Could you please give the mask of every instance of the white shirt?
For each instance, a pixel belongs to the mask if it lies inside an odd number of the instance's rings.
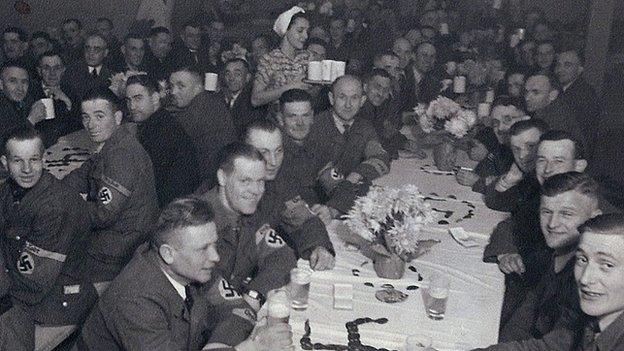
[[[185,286],[175,280],[163,269],[161,269],[167,278],[171,283],[176,291],[181,296],[183,300],[186,300],[186,293]]]
[[[351,122],[345,122],[339,118],[336,114],[332,112],[332,116],[336,127],[341,134],[344,134],[346,129],[345,130],[345,125],[347,125],[350,127],[353,125],[354,121],[354,120],[349,121]]]
[[[98,75],[99,77],[102,67],[102,65],[98,65],[100,66],[96,66],[94,67],[90,66],[88,67],[89,71],[89,74],[92,74],[93,70],[96,70],[96,72]]]

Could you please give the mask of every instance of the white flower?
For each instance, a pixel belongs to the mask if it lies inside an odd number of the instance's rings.
[[[470,128],[467,122],[462,119],[456,118],[457,119],[452,119],[446,122],[444,126],[446,131],[447,131],[457,138],[461,138],[466,135],[468,131]]]

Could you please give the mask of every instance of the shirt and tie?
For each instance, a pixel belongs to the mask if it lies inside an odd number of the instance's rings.
[[[346,136],[354,122],[354,119],[351,120],[347,122],[339,118],[336,114],[332,113],[333,120],[336,127],[341,134]]]

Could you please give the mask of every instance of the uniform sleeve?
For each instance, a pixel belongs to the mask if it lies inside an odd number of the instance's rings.
[[[120,301],[112,306],[107,306],[114,317],[107,321],[108,326],[114,334],[118,335],[117,341],[122,349],[135,351],[147,350],[160,350],[165,351],[172,350],[176,350],[174,338],[165,311],[154,301],[146,299],[140,300],[132,300]]]
[[[515,243],[513,231],[513,221],[510,217],[498,223],[494,229],[490,237],[490,240],[484,251],[483,258],[483,262],[497,262],[497,256],[501,254],[518,253],[519,251]]]
[[[247,339],[254,327],[256,322],[256,314],[254,310],[230,284],[220,276],[216,276],[206,288],[204,293],[208,297],[208,301],[212,308],[210,316],[215,326],[212,328],[208,344],[212,343],[230,345],[236,345]]]
[[[506,212],[511,212],[515,210],[515,205],[520,196],[520,192],[518,184],[515,185],[503,192],[500,192],[495,189],[496,185],[500,179],[500,177],[487,186],[484,195],[484,202],[487,207],[496,210]]]
[[[257,270],[256,274],[247,287],[251,290],[255,290],[265,295],[271,290],[283,286],[289,282],[289,271],[296,266],[296,259],[294,251],[289,247],[287,243],[277,230],[273,229],[270,225],[265,224],[254,234],[257,253]]]
[[[97,228],[107,227],[116,221],[126,202],[132,194],[135,184],[142,180],[138,179],[140,174],[136,164],[126,149],[112,150],[104,161],[106,167],[98,182],[97,196],[95,201],[88,202],[88,208],[91,225]]]
[[[62,183],[67,187],[71,189],[75,192],[82,194],[88,194],[89,190],[89,178],[91,173],[94,166],[94,161],[93,156],[86,161],[77,169],[71,172],[66,176],[62,179]]]
[[[367,180],[372,180],[380,177],[388,173],[390,169],[390,156],[386,150],[383,147],[376,137],[370,137],[365,145],[364,156],[365,160],[354,169],[355,172],[361,175]]]
[[[71,245],[75,232],[71,227],[78,224],[80,220],[74,220],[74,214],[58,205],[52,205],[39,214],[30,228],[30,241],[26,242],[25,246],[20,255],[16,271],[12,271],[14,274],[15,294],[19,296],[21,300],[31,304],[36,304],[54,284],[71,249]]]
[[[335,255],[334,249],[324,224],[316,215],[307,221],[300,227],[289,233],[284,229],[280,232],[284,232],[289,238],[296,250],[298,257],[308,260],[313,250],[318,247],[324,247],[329,252]]]

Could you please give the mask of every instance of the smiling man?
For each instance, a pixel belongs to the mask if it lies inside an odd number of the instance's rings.
[[[235,305],[211,295],[211,289],[218,291],[220,280],[215,271],[221,258],[218,252],[219,241],[215,213],[209,204],[197,198],[190,197],[177,199],[166,207],[160,216],[156,230],[149,242],[139,247],[132,260],[104,294],[83,327],[81,339],[78,344],[79,350],[200,350],[206,343],[224,345],[220,350],[232,350],[235,344],[237,350],[286,350],[292,343],[290,328],[287,324],[282,323],[261,329],[253,338],[248,337],[255,324],[255,313],[242,301]]]
[[[232,292],[231,300],[243,298],[258,310],[270,290],[283,286],[288,282],[290,269],[295,266],[295,254],[277,232],[268,225],[260,227],[253,216],[265,191],[265,183],[268,175],[266,162],[261,153],[252,146],[237,141],[224,147],[219,154],[219,165],[217,173],[218,185],[212,188],[206,181],[196,192],[201,198],[210,203],[216,213],[215,222],[218,234],[217,251],[222,258],[217,267],[218,274],[224,278],[221,283],[223,287],[222,293]]]
[[[95,146],[95,154],[78,169],[66,176],[63,181],[77,192],[86,195],[86,205],[93,233],[86,239],[89,246],[86,259],[88,263],[81,266],[84,275],[96,281],[111,281],[130,259],[137,246],[144,241],[154,222],[157,206],[156,194],[152,164],[148,155],[139,143],[121,123],[123,116],[117,99],[109,89],[95,89],[86,93],[81,104],[83,126]]]
[[[574,284],[573,272],[574,268],[574,255],[580,234],[577,228],[587,220],[600,214],[598,186],[589,176],[576,172],[556,174],[543,182],[539,212],[541,231],[547,245],[553,252],[548,269],[535,287],[529,291],[520,305],[501,329],[499,336],[500,342],[517,341],[532,338],[540,338],[554,329],[565,310],[570,310],[580,314],[578,306],[578,298]]]
[[[89,234],[87,218],[81,198],[62,185],[58,180],[44,170],[43,163],[44,148],[41,136],[31,127],[12,129],[6,142],[6,153],[0,157],[0,161],[10,175],[9,180],[0,187],[0,258],[0,297],[10,297],[13,307],[6,311],[0,309],[0,350],[31,350],[40,348],[56,336],[54,332],[36,333],[47,326],[70,326],[83,320],[97,296],[93,285],[69,278],[66,264],[69,255],[75,255],[80,249],[77,239]],[[64,289],[69,286],[73,289],[71,295]]]
[[[325,208],[317,204],[318,198],[314,190],[314,171],[306,174],[306,170],[311,169],[291,145],[287,145],[278,126],[269,121],[258,121],[249,125],[243,137],[245,142],[254,147],[261,153],[266,162],[267,172],[264,193],[255,216],[257,222],[263,226],[267,225],[275,230],[288,241],[299,257],[310,261],[310,266],[315,270],[324,270],[333,268],[334,262],[334,250],[322,220],[315,214]],[[287,99],[292,100],[302,97],[291,90],[284,93]],[[286,99],[281,98],[283,104],[297,103],[300,101],[285,102]],[[288,111],[290,106],[283,106],[282,111]],[[298,94],[308,94],[298,90]],[[308,205],[312,206],[310,210]]]
[[[624,216],[620,213],[599,215],[585,222],[578,230],[580,238],[574,257],[569,264],[573,263],[575,286],[567,288],[574,294],[578,294],[577,298],[583,314],[579,316],[568,309],[557,324],[561,327],[555,329],[540,339],[530,339],[518,342],[513,342],[491,346],[485,349],[489,351],[568,351],[572,350],[591,351],[595,350],[606,351],[621,351],[624,347]]]

